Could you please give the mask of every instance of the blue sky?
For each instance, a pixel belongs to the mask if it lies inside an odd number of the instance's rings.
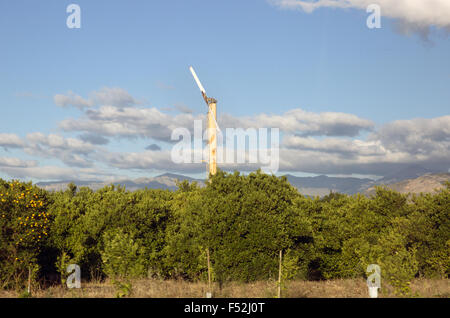
[[[282,115],[294,109],[320,114],[326,112],[351,114],[374,123],[373,130],[360,131],[359,136],[338,136],[342,138],[365,138],[382,127],[398,120],[435,119],[450,115],[450,41],[447,33],[434,25],[427,41],[414,33],[407,35],[397,32],[394,25],[399,19],[382,17],[382,29],[370,29],[366,27],[367,12],[357,9],[320,8],[310,13],[301,10],[284,8],[264,0],[226,1],[195,0],[149,1],[55,1],[18,1],[0,1],[0,36],[2,47],[0,51],[0,133],[13,134],[24,140],[29,133],[55,134],[68,138],[77,138],[81,132],[62,130],[59,124],[63,119],[81,118],[83,113],[77,107],[61,107],[55,104],[53,96],[70,92],[87,99],[91,93],[106,87],[122,89],[138,101],[136,107],[165,109],[177,105],[189,108],[196,114],[205,114],[206,108],[188,70],[189,65],[194,65],[209,94],[219,100],[219,119],[224,112],[235,117],[251,117],[259,114]],[[40,167],[53,166],[70,167],[57,156],[38,154],[30,149],[2,147],[0,157],[37,161]],[[148,145],[160,142],[149,138],[124,138],[109,136],[109,151],[140,152]],[[164,167],[143,169],[120,169],[102,161],[101,166],[112,173],[136,177],[164,172]],[[66,6],[76,2],[81,8],[81,29],[69,29],[66,25]],[[52,179],[41,175],[30,175],[10,170],[11,166],[0,170],[0,178],[18,177],[33,180]],[[321,173],[316,169],[297,167],[291,173]],[[345,174],[364,174],[363,168],[353,171],[343,168]],[[424,163],[432,166],[438,159],[432,158]],[[368,169],[366,175],[374,175],[377,169]],[[448,121],[439,121],[446,127]],[[322,173],[333,174],[330,169]],[[440,158],[439,165],[446,165]]]

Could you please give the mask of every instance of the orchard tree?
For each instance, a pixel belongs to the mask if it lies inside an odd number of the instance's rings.
[[[30,272],[35,279],[38,269],[37,259],[43,245],[49,234],[50,214],[47,209],[48,205],[47,192],[29,183],[24,183],[14,180],[8,183],[0,179],[0,283],[3,288],[10,287],[23,288]]]

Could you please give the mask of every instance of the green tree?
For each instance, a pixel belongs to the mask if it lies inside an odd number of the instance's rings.
[[[8,183],[0,179],[0,287],[5,288],[13,288],[20,289],[24,287],[28,277],[29,269],[33,269],[33,273],[36,274],[39,268],[38,263],[38,257],[42,251],[42,247],[49,234],[50,214],[47,209],[48,205],[48,197],[45,191],[34,186],[30,183],[24,183],[14,180]]]
[[[178,234],[172,244],[168,242],[168,248],[177,251],[179,263],[183,264],[182,260],[188,257],[190,265],[185,274],[189,277],[195,278],[195,274],[204,269],[205,264],[204,251],[209,248],[215,279],[220,283],[230,280],[249,281],[275,277],[277,272],[277,252],[294,246],[295,239],[308,235],[308,223],[298,215],[298,211],[293,206],[293,201],[299,194],[285,179],[267,175],[258,171],[247,176],[241,175],[237,172],[230,174],[219,171],[210,179],[205,188],[198,190],[185,206],[178,222]]]
[[[101,253],[104,271],[108,277],[115,279],[134,277],[141,277],[146,275],[147,261],[145,255],[145,251],[132,234],[124,232],[122,229],[116,229],[105,232],[103,236],[103,243],[104,247]]]

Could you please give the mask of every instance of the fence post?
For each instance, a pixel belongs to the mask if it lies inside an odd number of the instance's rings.
[[[209,247],[207,250],[207,254],[208,272],[208,291],[206,297],[207,298],[212,298],[211,285],[211,281],[210,264],[210,258]]]
[[[280,250],[279,255],[279,270],[278,287],[278,298],[281,298],[281,283],[282,267],[282,250]]]
[[[28,285],[27,290],[28,294],[31,294],[31,266],[29,266],[28,277]]]

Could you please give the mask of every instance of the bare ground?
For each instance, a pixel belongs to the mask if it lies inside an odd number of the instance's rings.
[[[355,298],[368,297],[368,291],[365,279],[345,279],[347,280],[315,281],[293,281],[286,283],[282,290],[282,297],[299,298]],[[143,279],[131,281],[132,288],[127,297],[140,298],[204,298],[208,288],[206,283],[169,280]],[[33,297],[42,298],[116,298],[118,290],[109,280],[104,282],[90,282],[82,284],[82,289],[70,289],[60,286],[56,286],[43,289],[32,290]],[[272,298],[277,296],[277,283],[273,281],[263,281],[251,283],[229,283],[224,285],[221,290],[215,283],[213,287],[213,296],[217,298]],[[448,279],[415,279],[411,284],[411,297],[436,298],[450,298],[450,285]],[[393,288],[385,284],[379,293],[379,297],[396,297]],[[13,291],[0,291],[0,298],[18,298],[20,293]]]

